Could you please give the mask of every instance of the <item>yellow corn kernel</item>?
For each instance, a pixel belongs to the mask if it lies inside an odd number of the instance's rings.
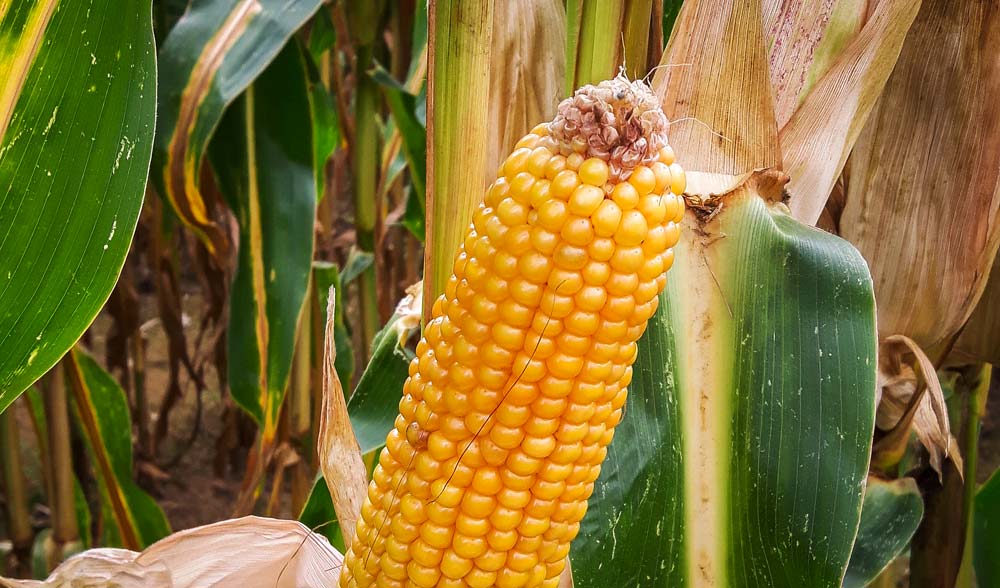
[[[680,232],[685,178],[668,145],[654,144],[613,161],[610,154],[631,148],[629,144],[594,152],[581,132],[598,125],[560,125],[559,119],[531,131],[504,162],[473,217],[443,293],[435,302],[400,402],[399,413],[376,468],[340,578],[340,588],[403,586],[555,588],[617,424],[621,420],[639,337],[656,307]],[[568,100],[559,108],[588,108],[594,102]]]

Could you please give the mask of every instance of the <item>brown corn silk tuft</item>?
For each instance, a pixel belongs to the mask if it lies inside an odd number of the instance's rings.
[[[443,295],[437,298],[404,387],[399,413],[373,476],[340,581],[341,588],[395,587],[556,588],[615,429],[621,419],[638,340],[655,310],[670,266],[683,212],[684,175],[667,144],[667,121],[648,87],[621,77],[582,89],[561,104],[554,123],[540,125],[518,142],[472,217]]]

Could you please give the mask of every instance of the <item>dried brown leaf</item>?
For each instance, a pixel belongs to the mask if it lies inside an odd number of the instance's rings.
[[[299,522],[246,516],[175,533],[154,544],[141,553],[119,549],[97,549],[86,551],[65,561],[44,581],[0,579],[0,586],[7,588],[202,588],[212,586],[235,586],[241,588],[298,588],[302,586],[335,586],[339,580],[342,557],[325,538],[312,532]]]
[[[359,445],[350,422],[345,395],[335,368],[336,351],[334,338],[335,314],[335,291],[331,286],[328,299],[323,362],[323,395],[318,442],[320,467],[329,490],[341,529],[346,547],[350,547],[354,535],[354,531],[366,493],[368,478]]]
[[[815,52],[825,34],[836,0],[764,0],[764,32],[769,44],[770,81],[774,92],[775,117],[779,128],[785,124],[799,104],[801,94],[806,83]]]
[[[995,104],[1000,88],[1000,6],[976,0],[925,0],[905,43],[898,62],[851,155],[851,174],[840,232],[862,252],[872,271],[878,304],[878,323],[881,334],[906,334],[924,349],[935,352],[948,345],[970,316],[983,291],[1000,242],[1000,111]]]
[[[788,188],[790,199],[789,206],[796,219],[809,224],[816,224],[833,187],[897,60],[906,35],[920,5],[912,0],[881,0],[862,29],[838,57],[829,70],[806,95],[801,105],[782,128],[780,138],[787,173],[791,178]]]
[[[933,364],[924,351],[910,338],[900,335],[894,335],[884,340],[880,346],[878,380],[880,397],[876,414],[876,427],[889,432],[873,448],[873,462],[880,466],[892,465],[901,457],[908,441],[911,430],[915,432],[919,441],[928,450],[931,465],[940,477],[942,473],[942,463],[945,458],[952,460],[961,473],[963,462],[950,428],[943,390]]]
[[[755,170],[782,166],[768,71],[767,54],[762,27],[760,0],[743,2],[698,0],[683,3],[669,44],[665,50],[652,85],[671,124],[670,143],[687,172],[688,194],[703,196],[727,193],[740,184]]]

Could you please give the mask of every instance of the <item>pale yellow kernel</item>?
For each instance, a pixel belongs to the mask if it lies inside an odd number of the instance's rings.
[[[489,531],[490,525],[487,519],[472,517],[462,512],[460,512],[456,518],[456,531],[467,537],[482,537]]]
[[[486,207],[494,207],[507,196],[510,191],[511,186],[507,178],[501,176],[494,181],[489,188],[484,199],[484,203]],[[484,210],[482,207],[478,210]]]
[[[646,236],[648,229],[648,225],[643,214],[637,210],[632,210],[624,213],[621,223],[614,236],[615,241],[620,245],[631,246],[640,244]]]
[[[585,283],[598,286],[602,285],[607,281],[610,276],[611,271],[610,264],[603,261],[591,261],[580,271]]]
[[[579,271],[569,270],[562,268],[554,268],[550,274],[547,283],[548,287],[553,291],[561,295],[571,296],[578,292],[583,286],[583,279]]]
[[[572,193],[569,199],[569,209],[571,213],[580,216],[588,217],[593,214],[604,200],[604,192],[602,189],[592,185],[584,184],[577,187]]]
[[[494,529],[492,532],[488,533],[486,537],[489,544],[493,549],[500,551],[507,551],[513,548],[517,541],[518,535],[515,530],[505,531]]]
[[[533,226],[531,229],[531,245],[539,252],[546,255],[551,255],[555,248],[559,242],[559,238],[558,234],[541,226]]]
[[[540,284],[546,281],[552,268],[552,263],[549,258],[542,254],[537,252],[531,252],[521,257],[518,263],[518,269],[521,275],[532,282]]]
[[[673,247],[678,241],[680,237],[680,226],[675,222],[669,222],[665,225],[666,233],[666,241],[668,247]]]
[[[670,188],[672,193],[679,195],[683,194],[686,189],[686,175],[682,167],[676,163],[670,165],[671,178],[672,176]]]
[[[568,200],[570,197],[580,185],[580,178],[576,172],[568,169],[566,169],[559,172],[552,181],[549,192],[552,199],[553,198],[564,200]]]
[[[559,267],[570,270],[580,270],[584,268],[589,260],[588,249],[572,245],[568,243],[563,243],[558,245],[553,253],[553,260]]]
[[[658,159],[662,162],[669,166],[673,163],[675,159],[675,155],[672,148],[668,145],[659,150],[658,155]]]
[[[648,167],[642,166],[637,166],[633,171],[629,178],[628,182],[635,187],[640,197],[650,193],[654,190],[656,183],[655,174]]]
[[[640,196],[635,186],[629,182],[620,182],[612,189],[611,198],[622,210],[628,210],[637,206]]]
[[[593,240],[595,233],[595,228],[589,218],[574,216],[567,221],[562,228],[560,234],[563,239],[569,243],[576,246],[585,247]],[[572,208],[572,200],[570,205]]]
[[[612,200],[604,200],[593,214],[592,220],[594,231],[598,236],[604,237],[608,237],[614,234],[620,224],[622,217],[622,208]]]
[[[652,192],[657,195],[663,194],[671,186],[671,175],[669,165],[658,161],[652,164],[650,168],[653,172],[655,179],[655,186]]]
[[[610,260],[616,247],[615,239],[607,237],[598,237],[587,247],[587,252],[594,261],[604,262]]]
[[[444,554],[440,565],[442,574],[449,578],[458,579],[463,577],[472,569],[473,565],[472,560],[462,557],[455,553],[453,549],[448,549]]]
[[[570,213],[569,209],[565,202],[558,200],[550,199],[543,204],[538,210],[538,215],[537,219],[538,225],[554,233],[558,233],[568,218]]]
[[[537,184],[536,179],[531,173],[525,171],[518,174],[510,180],[510,188],[505,195],[515,200],[523,205],[529,204],[533,193],[533,190]],[[494,201],[489,205],[495,207],[503,198]]]
[[[564,319],[566,330],[575,334],[589,337],[594,335],[600,326],[601,319],[599,312],[580,309],[571,313]]]
[[[545,178],[552,180],[562,171],[566,168],[566,158],[561,155],[553,155],[546,164],[544,175]]]
[[[488,571],[480,569],[477,567],[472,570],[464,579],[470,588],[491,588],[495,585],[497,575],[495,571]]]
[[[506,560],[506,551],[491,549],[486,553],[475,560],[476,567],[482,570],[496,572],[502,568]]]
[[[528,193],[528,204],[534,209],[538,209],[543,204],[551,199],[551,186],[549,180],[540,180],[533,183]]]
[[[666,200],[660,191],[646,196],[641,199],[639,204],[638,209],[643,215],[650,226],[659,225],[667,218],[667,209]]]
[[[514,150],[508,158],[504,162],[502,167],[503,175],[512,178],[520,172],[525,171],[528,160],[531,156],[532,150],[527,147],[521,147]]]
[[[545,168],[552,156],[552,152],[544,146],[538,146],[533,149],[526,166],[528,172],[539,178],[544,177]]]
[[[579,176],[581,181],[587,184],[598,187],[603,187],[607,181],[610,172],[608,164],[600,158],[592,157],[584,161],[579,168]]]
[[[571,153],[567,158],[567,166],[574,171],[579,169],[585,159],[580,153]]]
[[[425,566],[418,563],[414,560],[407,564],[407,577],[412,584],[421,588],[435,588],[440,577],[440,573],[436,567],[430,566]]]

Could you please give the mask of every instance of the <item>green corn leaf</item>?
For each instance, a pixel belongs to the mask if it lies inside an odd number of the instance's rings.
[[[1000,560],[997,556],[996,548],[1000,543],[1000,470],[996,470],[976,494],[974,506],[975,510],[973,518],[974,546],[973,558],[978,585],[983,587],[1000,585]]]
[[[239,100],[228,109],[209,151],[218,180],[219,187],[236,216],[241,231],[238,263],[230,297],[229,344],[229,382],[234,399],[262,426],[265,442],[274,436],[290,372],[297,326],[305,304],[312,263],[316,192],[309,103],[304,61],[296,40],[290,43]]]
[[[67,362],[68,378],[74,401],[75,411],[87,442],[99,482],[105,510],[105,532],[111,532],[119,540],[114,543],[133,550],[139,550],[168,535],[170,528],[163,512],[153,499],[133,482],[133,464],[130,415],[126,396],[112,376],[103,370],[93,358],[78,347],[71,351]]]
[[[159,112],[154,150],[153,176],[162,195],[170,201],[178,215],[205,243],[214,254],[221,255],[229,248],[228,240],[199,188],[202,159],[227,106],[241,94],[278,54],[292,35],[321,6],[321,0],[194,0],[186,13],[171,31],[159,51]]]
[[[862,588],[877,577],[908,545],[921,520],[924,510],[922,497],[914,479],[905,477],[891,482],[869,477],[863,505],[858,535],[843,584],[844,588]]]
[[[316,479],[302,511],[297,519],[315,532],[326,537],[337,550],[341,552],[345,551],[342,534],[337,519],[329,489],[322,475],[319,475]]]
[[[155,111],[156,71],[149,0],[10,0],[0,3],[0,411],[57,362],[93,320],[111,292],[125,259],[142,203],[152,142]]]
[[[746,187],[726,197],[719,213],[705,223],[689,210],[661,304],[641,342],[624,418],[617,431],[571,556],[577,587],[791,586],[839,587],[856,534],[874,424],[875,357],[876,345],[872,284],[862,257],[845,241],[794,221],[782,204],[770,204]]]

